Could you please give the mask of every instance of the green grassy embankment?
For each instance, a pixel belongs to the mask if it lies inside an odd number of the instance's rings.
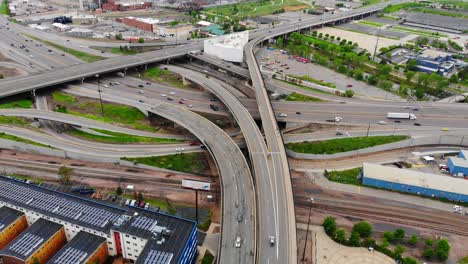
[[[176,143],[180,143],[184,140],[172,139],[158,138],[138,136],[120,133],[103,130],[97,129],[93,129],[96,131],[103,134],[110,135],[108,136],[104,136],[88,133],[78,130],[71,130],[70,133],[71,135],[79,137],[90,140],[104,143],[125,144],[140,143],[153,144]]]
[[[204,153],[182,153],[180,154],[169,155],[163,156],[145,157],[137,158],[122,158],[125,160],[129,161],[143,164],[156,167],[178,171],[182,172],[198,174],[205,174],[209,167],[208,162]]]
[[[316,154],[331,154],[344,152],[367,148],[390,143],[401,141],[409,138],[408,136],[396,135],[390,136],[381,136],[361,137],[343,138],[319,141],[302,142],[294,143],[290,143],[286,144],[286,147],[291,150],[299,153]]]

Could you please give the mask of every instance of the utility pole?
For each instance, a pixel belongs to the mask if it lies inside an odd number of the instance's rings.
[[[309,229],[311,216],[311,211],[312,207],[309,207],[309,212],[308,219],[307,230],[306,235],[304,248],[302,257],[301,261],[304,262],[306,261],[305,256],[307,246],[308,238]]]
[[[97,80],[98,90],[99,98],[100,102],[101,114],[104,118],[104,111],[102,99],[100,87],[101,82],[99,81],[101,80]],[[94,76],[97,78],[99,78],[99,75],[97,74]]]
[[[370,122],[368,125],[367,133],[366,137],[369,137],[370,126]]]
[[[377,34],[377,36],[376,43],[374,49],[373,57],[372,60],[375,61],[375,57],[377,49],[380,36],[381,30],[380,26]]]

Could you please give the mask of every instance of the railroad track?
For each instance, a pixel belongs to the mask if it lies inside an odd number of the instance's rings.
[[[428,212],[400,207],[380,206],[371,205],[367,203],[337,202],[323,201],[319,200],[312,203],[305,198],[295,196],[295,202],[296,206],[304,208],[311,208],[324,212],[331,212],[337,215],[357,217],[357,218],[377,220],[423,228],[464,236],[468,236],[468,217],[449,213],[444,211]]]
[[[140,170],[136,169],[128,173],[113,171],[103,171],[102,169],[88,168],[73,165],[68,167],[74,168],[73,175],[76,177],[82,177],[106,180],[117,180],[133,183],[139,183],[146,182],[149,184],[156,184],[160,187],[170,189],[183,190],[180,180],[162,179],[158,177],[154,177],[142,175],[139,175]],[[49,163],[33,161],[19,160],[4,158],[0,158],[0,166],[7,166],[19,168],[27,170],[41,171],[56,174],[61,166],[64,166],[61,164]]]

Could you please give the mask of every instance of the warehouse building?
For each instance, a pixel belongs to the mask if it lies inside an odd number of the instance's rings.
[[[7,207],[2,207],[0,210],[0,250],[6,247],[7,244],[9,243],[28,227],[25,215],[21,212]]]
[[[3,249],[0,252],[0,254],[3,258],[3,264],[30,264],[37,263],[42,264],[47,262],[66,242],[65,232],[63,226],[59,224],[41,218],[29,227]]]
[[[461,150],[458,156],[456,157],[450,157],[448,160],[448,165],[450,173],[457,176],[466,177],[468,176],[468,151],[466,150]]]
[[[429,73],[436,73],[441,75],[445,75],[453,69],[455,65],[455,61],[452,57],[452,54],[440,51],[429,49],[424,49],[421,54],[416,57],[417,65],[418,70],[422,72]]]
[[[167,215],[157,212],[131,207],[121,208],[51,190],[12,179],[8,177],[0,176],[0,208],[6,207],[14,209],[23,213],[30,227],[24,233],[37,223],[45,221],[52,226],[59,225],[64,231],[64,237],[71,243],[76,238],[80,242],[79,234],[83,231],[106,240],[107,255],[118,256],[140,263],[150,264],[155,263],[173,264],[177,263],[183,264],[192,262],[196,254],[197,240],[195,222],[180,218]],[[80,250],[67,250],[71,254],[80,254]],[[9,252],[2,250],[0,255]],[[164,262],[158,262],[161,258]],[[6,248],[11,246],[12,241]]]
[[[205,40],[204,41],[204,52],[209,55],[211,55],[226,61],[235,62],[242,62],[243,60],[244,47],[247,43],[249,39],[248,31],[242,31],[244,32],[235,33]]]
[[[457,201],[468,202],[468,180],[433,174],[429,174],[416,171],[389,167],[376,164],[367,163],[363,163],[363,167],[361,175],[362,184],[365,185],[402,192],[412,193],[424,196],[439,198],[446,198],[450,200]]]
[[[105,238],[88,233],[89,232],[80,231],[77,235],[58,252],[51,260],[46,263],[51,264],[61,264],[65,263],[82,264],[90,263],[97,264],[104,264],[108,256],[108,250],[106,240]]]

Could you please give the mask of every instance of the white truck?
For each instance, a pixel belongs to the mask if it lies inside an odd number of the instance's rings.
[[[417,118],[414,114],[410,113],[402,113],[388,112],[387,114],[387,118],[392,119],[405,119],[416,120]]]

